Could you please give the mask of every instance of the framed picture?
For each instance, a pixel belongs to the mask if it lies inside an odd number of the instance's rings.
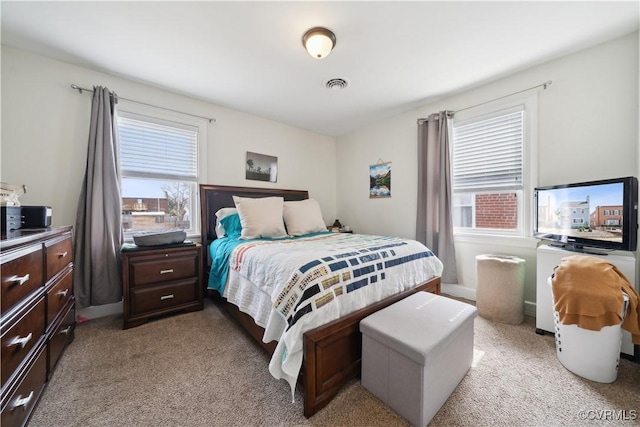
[[[391,197],[391,162],[382,162],[369,166],[370,186],[369,198],[386,198]]]
[[[271,182],[277,182],[277,157],[250,152],[246,152],[246,180],[255,180]]]

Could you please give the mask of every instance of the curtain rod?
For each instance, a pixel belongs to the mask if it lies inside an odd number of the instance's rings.
[[[189,113],[184,112],[176,110],[147,103],[126,98],[118,96],[118,98],[122,99],[127,101],[149,106],[166,110],[195,117],[205,119],[212,123],[216,122],[216,118],[211,118]],[[75,84],[71,84],[71,89],[78,90],[80,94],[84,91],[93,93],[94,91],[93,89],[89,89],[81,87]]]
[[[492,102],[514,95],[521,93],[541,87],[545,90],[552,84],[551,80],[546,81],[546,82],[515,92],[493,99],[477,104],[457,110],[453,111],[454,114],[459,112],[480,106]],[[417,121],[419,125],[429,119],[426,118],[419,118]]]

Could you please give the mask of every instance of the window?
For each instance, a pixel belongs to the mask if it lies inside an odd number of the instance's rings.
[[[198,152],[200,128],[196,126],[127,112],[119,112],[118,125],[120,148],[122,204],[122,223],[126,240],[136,232],[156,230],[181,229],[192,235],[198,232],[198,221],[194,213],[198,212],[197,198],[198,184]]]
[[[522,234],[524,229],[523,220],[525,186],[524,181],[525,116],[524,105],[518,105],[502,110],[454,122],[452,152],[453,222],[456,231],[487,231],[510,234]]]

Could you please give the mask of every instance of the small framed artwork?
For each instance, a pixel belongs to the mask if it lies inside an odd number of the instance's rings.
[[[380,161],[379,163],[369,166],[370,185],[369,198],[386,198],[391,197],[391,162],[384,162]]]
[[[271,182],[277,182],[277,157],[261,154],[250,152],[246,152],[246,180],[255,180]]]

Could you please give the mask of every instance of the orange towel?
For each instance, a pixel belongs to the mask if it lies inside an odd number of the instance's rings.
[[[554,308],[559,314],[559,321],[563,324],[576,324],[581,328],[598,331],[603,327],[619,324],[622,319],[620,315],[622,311],[624,302],[622,292],[626,293],[629,297],[629,305],[622,327],[632,334],[632,340],[634,344],[640,344],[640,297],[626,277],[620,272],[616,266],[596,257],[580,255],[573,255],[562,259],[561,264],[556,268],[552,281],[552,290],[555,303]]]

